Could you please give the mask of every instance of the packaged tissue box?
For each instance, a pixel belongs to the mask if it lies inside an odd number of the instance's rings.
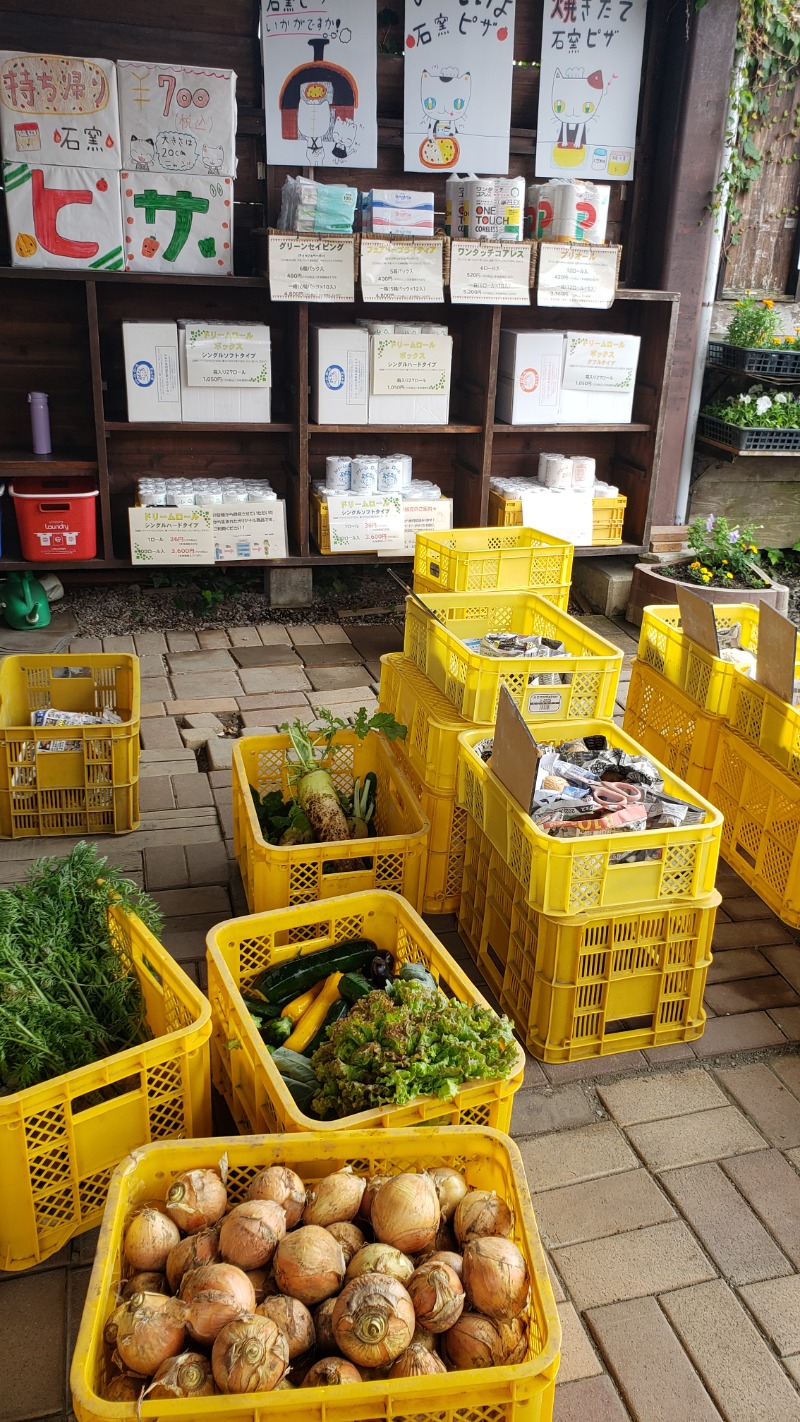
[[[362,225],[365,232],[427,237],[434,234],[434,200],[432,192],[419,192],[399,190],[373,190],[362,195]]]
[[[497,416],[500,421],[511,424],[555,424],[558,419],[561,372],[565,336],[559,331],[517,331],[501,328],[500,337],[496,406]]]

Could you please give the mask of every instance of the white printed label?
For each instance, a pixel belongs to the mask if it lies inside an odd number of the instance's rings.
[[[538,692],[530,695],[527,700],[527,712],[545,715],[559,713],[562,707],[563,693],[551,692]]]

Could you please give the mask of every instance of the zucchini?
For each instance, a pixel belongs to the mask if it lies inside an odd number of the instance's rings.
[[[260,1034],[266,1045],[278,1047],[283,1045],[288,1039],[292,1032],[292,1023],[287,1017],[279,1017],[271,1021],[261,1024]]]
[[[325,949],[303,955],[265,970],[253,983],[253,988],[262,994],[266,1000],[282,1009],[315,984],[335,972],[363,971],[369,967],[377,950],[376,943],[364,938],[359,938],[332,945]]]
[[[438,991],[438,985],[434,977],[423,964],[408,962],[401,966],[398,977],[402,981],[416,981],[432,991]]]
[[[364,997],[374,990],[372,985],[363,974],[351,972],[343,975],[339,983],[339,994],[347,1003],[352,1004]]]
[[[272,1050],[271,1055],[285,1085],[300,1109],[305,1113],[310,1111],[313,1098],[319,1088],[319,1082],[307,1058],[283,1046]]]
[[[338,998],[338,984],[341,977],[341,973],[335,972],[326,979],[321,991],[315,997],[313,1002],[294,1027],[286,1045],[299,1053],[304,1053],[309,1043],[324,1023],[329,1009]]]
[[[280,1009],[273,1004],[269,1003],[259,997],[255,997],[244,991],[242,995],[246,1006],[252,1018],[260,1025],[265,1022],[270,1021],[280,1016]]]
[[[345,1016],[349,1010],[351,1004],[340,998],[331,1005],[319,1030],[307,1046],[303,1048],[303,1055],[310,1059],[313,1054],[323,1043],[327,1038],[328,1029]]]

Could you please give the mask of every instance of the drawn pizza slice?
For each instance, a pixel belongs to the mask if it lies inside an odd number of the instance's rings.
[[[460,145],[455,137],[437,137],[429,136],[422,143],[419,150],[420,160],[424,167],[431,169],[451,168],[456,165],[460,156]]]

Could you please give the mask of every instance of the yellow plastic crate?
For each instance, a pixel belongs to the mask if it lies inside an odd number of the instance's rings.
[[[508,1079],[465,1084],[451,1102],[425,1096],[403,1107],[386,1105],[333,1121],[321,1122],[302,1113],[285,1087],[239,991],[265,969],[301,954],[312,954],[342,940],[365,936],[401,961],[421,962],[428,967],[448,994],[466,1003],[488,1005],[417,913],[398,895],[376,890],[270,913],[230,920],[211,930],[206,941],[212,1022],[212,1073],[215,1086],[225,1099],[242,1134],[308,1131],[339,1133],[345,1130],[411,1126],[436,1120],[446,1124],[490,1125],[502,1130],[509,1130],[513,1097],[523,1080],[524,1055],[520,1049],[517,1064]]]
[[[112,1171],[126,1154],[149,1141],[205,1135],[210,1129],[209,1039],[211,1032],[210,1005],[191,980],[136,916],[110,911],[115,946],[142,986],[147,1024],[152,1039],[70,1073],[10,1095],[0,1096],[0,1269],[24,1270],[54,1255],[69,1239],[96,1226],[102,1214]]]
[[[706,651],[682,632],[679,606],[652,606],[644,609],[639,642],[639,658],[680,689],[704,711],[727,717],[732,689],[740,681],[751,681],[731,663]],[[752,604],[715,604],[714,609],[715,620],[720,630],[739,624],[741,646],[755,655],[758,642],[759,608]],[[800,675],[800,654],[796,664],[796,676]]]
[[[516,1024],[529,1052],[538,1060],[559,1063],[696,1040],[703,1034],[706,1018],[702,1004],[711,953],[712,936],[720,895],[715,891],[705,899],[678,904],[642,906],[632,911],[602,911],[562,918],[541,914],[527,906],[521,892],[516,896],[505,953],[507,958],[499,1001]],[[488,924],[486,949],[495,948],[490,937],[494,925]]]
[[[723,718],[703,711],[683,692],[645,662],[637,657],[632,665],[623,723],[624,729],[650,754],[707,798],[720,727],[724,723]]]
[[[593,499],[593,529],[592,546],[611,546],[622,543],[623,528],[627,499],[623,494],[612,498]],[[509,498],[493,489],[489,492],[488,525],[511,527],[522,525],[522,500]]]
[[[203,1422],[204,1417],[228,1422],[413,1422],[551,1422],[561,1337],[560,1324],[519,1150],[508,1137],[486,1127],[439,1127],[408,1130],[325,1132],[248,1140],[234,1137],[150,1146],[123,1161],[113,1178],[69,1377],[77,1422],[117,1422],[140,1415],[144,1422],[169,1417],[179,1422]],[[254,1174],[267,1165],[287,1164],[310,1186],[329,1173],[350,1164],[361,1175],[389,1174],[446,1166],[462,1171],[471,1187],[494,1191],[511,1205],[514,1222],[512,1238],[524,1254],[531,1280],[531,1295],[527,1315],[529,1347],[526,1359],[518,1365],[376,1382],[162,1403],[145,1398],[140,1408],[105,1402],[101,1396],[110,1375],[110,1356],[103,1339],[104,1325],[117,1303],[117,1282],[129,1272],[121,1255],[125,1228],[133,1210],[144,1201],[163,1199],[176,1175],[183,1170],[216,1166],[223,1152],[227,1153],[229,1198],[240,1203]]]
[[[800,929],[800,783],[788,772],[761,752],[728,726],[722,726],[708,796],[724,815],[721,855],[785,924]]]
[[[527,721],[612,715],[623,653],[581,622],[534,593],[494,591],[476,593],[426,594],[422,600],[433,615],[428,615],[415,597],[406,599],[404,651],[468,721],[494,724],[501,685],[505,685]],[[562,640],[567,650],[566,658],[502,658],[482,655],[466,646],[464,639],[479,638],[489,632],[511,632],[528,635],[535,634]],[[557,672],[569,679],[557,685],[529,686],[530,677]]]
[[[402,748],[403,742],[394,742],[393,749],[431,827],[424,871],[424,883],[420,908],[422,913],[437,914],[457,912],[460,900],[466,838],[466,812],[456,803],[456,789],[443,793],[429,790],[405,757]]]
[[[458,912],[458,928],[459,934],[473,961],[477,963],[485,914],[486,898],[492,849],[487,837],[471,818],[467,815],[466,839],[461,894]]]
[[[443,532],[417,533],[414,566],[414,590],[418,592],[455,592],[488,589],[533,591],[545,597],[567,611],[573,559],[573,545],[555,537],[529,528],[495,528],[460,529]]]
[[[609,832],[570,839],[552,838],[536,826],[472,749],[487,733],[480,730],[461,734],[458,799],[521,883],[530,906],[544,913],[570,915],[593,909],[620,907],[679,899],[700,899],[713,892],[720,846],[721,816],[718,810],[651,756],[661,775],[667,792],[705,810],[702,824],[672,829]],[[536,729],[541,742],[559,742],[567,736],[605,735],[611,743],[637,755],[643,748],[610,721],[593,720],[573,722],[546,722]],[[642,862],[614,863],[615,855],[630,855],[641,849],[653,856]]]
[[[733,729],[800,781],[800,708],[793,706],[750,678],[739,674],[732,684],[728,709],[728,722]]]
[[[336,790],[351,795],[355,780],[372,771],[377,776],[376,837],[363,840],[274,847],[263,839],[253,803],[250,785],[262,795],[279,789],[288,798],[291,742],[287,735],[248,737],[234,743],[232,764],[233,784],[234,841],[250,912],[261,912],[378,887],[401,893],[414,905],[419,905],[430,826],[387,740],[373,731],[362,741],[353,732],[341,732],[333,746],[331,771]],[[331,866],[344,864],[352,867],[331,872]]]
[[[429,789],[441,794],[454,792],[457,784],[459,747],[458,738],[463,731],[474,728],[474,723],[458,715],[450,701],[417,666],[415,662],[402,653],[388,653],[381,656],[381,674],[379,698],[380,709],[394,714],[396,721],[407,726],[407,734],[403,742],[395,742],[421,781]]]
[[[140,701],[139,661],[133,655],[88,653],[80,655],[11,655],[0,662],[0,838],[121,833],[135,829],[139,822],[138,789]],[[121,724],[45,729],[31,727],[31,713],[50,707],[66,711],[97,713],[108,707],[123,719]],[[79,746],[76,750],[46,749],[66,740]]]

